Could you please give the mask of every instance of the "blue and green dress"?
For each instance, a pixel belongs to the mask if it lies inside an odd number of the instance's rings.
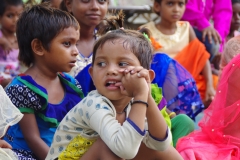
[[[35,114],[36,119],[40,134],[41,139],[49,146],[51,145],[52,139],[56,130],[58,126],[61,121],[65,116],[76,104],[80,102],[83,97],[81,87],[77,81],[73,78],[67,74],[63,73],[59,73],[58,75],[63,86],[65,90],[65,94],[63,100],[58,104],[52,104],[48,102],[48,94],[46,89],[38,84],[33,80],[31,76],[22,74],[13,79],[13,81],[7,86],[5,90],[14,105],[23,113],[28,113]],[[26,159],[31,160],[36,158],[27,144],[24,138],[18,123],[9,129],[4,139],[10,144],[11,144],[14,152],[18,155],[19,159]]]

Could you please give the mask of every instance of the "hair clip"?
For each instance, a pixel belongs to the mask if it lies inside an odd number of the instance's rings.
[[[143,36],[151,42],[151,40],[147,34],[145,33],[143,33]]]

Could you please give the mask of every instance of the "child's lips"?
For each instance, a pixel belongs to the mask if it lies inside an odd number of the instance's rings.
[[[181,16],[178,15],[172,15],[173,18],[177,19]]]
[[[75,66],[76,61],[72,61],[69,63],[71,66]]]

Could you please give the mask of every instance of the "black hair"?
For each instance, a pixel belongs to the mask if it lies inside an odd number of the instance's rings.
[[[44,48],[44,49],[49,50],[51,43],[51,42],[60,32],[66,28],[71,27],[73,27],[77,29],[81,29],[77,21],[72,15],[68,13],[55,8],[51,8],[48,3],[44,3],[42,4],[36,5],[32,7],[27,8],[22,14],[19,19],[17,23],[17,27],[16,32],[19,48],[19,60],[25,64],[26,66],[30,66],[34,61],[34,54],[31,46],[31,42],[35,39],[38,39],[41,43]]]
[[[4,12],[5,12],[7,7],[10,6],[14,6],[23,5],[23,4],[22,0],[0,0],[0,16],[3,16]]]
[[[94,64],[95,59],[97,50],[103,46],[106,42],[111,42],[113,43],[118,40],[122,40],[123,42],[123,47],[129,49],[137,57],[141,65],[142,66],[147,69],[150,69],[150,67],[152,60],[152,56],[153,50],[152,46],[150,42],[142,33],[143,32],[135,31],[136,30],[123,29],[123,22],[124,16],[122,11],[120,11],[117,16],[112,16],[108,18],[107,18],[99,24],[99,29],[97,35],[101,36],[97,41],[94,46],[93,51],[92,64]],[[146,32],[147,28],[143,33],[148,34],[148,32]]]
[[[232,0],[232,5],[236,3],[240,3],[240,0]]]

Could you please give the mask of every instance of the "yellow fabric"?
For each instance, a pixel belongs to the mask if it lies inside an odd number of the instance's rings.
[[[177,24],[177,28],[176,32],[172,35],[166,35],[162,33],[157,29],[155,24],[154,22],[150,22],[146,24],[141,26],[140,28],[146,27],[147,28],[151,31],[152,35],[152,37],[163,47],[154,51],[157,52],[162,52],[166,53],[172,58],[173,58],[185,47],[189,44],[189,31],[190,25],[188,22],[180,21]]]
[[[61,153],[58,158],[58,160],[68,160],[70,159],[79,160],[83,155],[93,144],[96,140],[97,139],[90,140],[81,136],[82,135],[79,135],[75,137],[68,145],[66,149],[62,152]]]

